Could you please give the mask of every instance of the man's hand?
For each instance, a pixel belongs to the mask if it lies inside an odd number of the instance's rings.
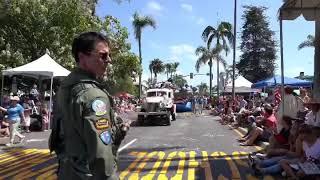
[[[126,132],[129,131],[130,127],[130,123],[126,122],[124,123],[122,123],[121,128],[121,130]]]

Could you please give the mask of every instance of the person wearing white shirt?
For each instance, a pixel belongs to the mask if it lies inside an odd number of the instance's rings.
[[[308,125],[320,127],[320,103],[314,102],[309,102],[311,103],[306,103],[306,105],[308,105],[311,109],[311,111],[307,114],[306,115],[305,120],[305,124],[309,124]]]

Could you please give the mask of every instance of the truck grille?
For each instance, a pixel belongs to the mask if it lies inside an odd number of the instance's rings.
[[[148,103],[147,108],[147,112],[155,112],[159,111],[160,107],[160,104],[158,103]]]

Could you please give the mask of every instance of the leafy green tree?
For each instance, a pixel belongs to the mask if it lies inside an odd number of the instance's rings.
[[[199,93],[201,95],[206,95],[208,90],[208,87],[206,83],[200,83],[202,84],[198,85]]]
[[[274,32],[270,30],[269,23],[264,13],[267,8],[263,7],[249,6],[245,6],[244,14],[242,17],[244,21],[242,28],[243,29],[241,37],[242,41],[240,48],[243,53],[240,58],[240,62],[238,62],[236,66],[240,74],[253,83],[273,76],[276,67],[275,63],[276,57],[276,48],[277,44],[274,36]]]
[[[159,59],[158,58],[153,60],[150,63],[152,67],[152,70],[154,74],[154,78],[155,80],[153,81],[157,82],[157,75],[160,73],[164,72],[165,68],[165,66],[163,62]]]
[[[315,47],[315,37],[312,35],[308,35],[307,38],[307,40],[303,41],[300,45],[299,43],[298,50],[300,50],[304,48],[311,47]]]
[[[229,45],[229,44],[232,44],[234,37],[233,33],[232,32],[232,26],[230,23],[226,22],[221,22],[215,30],[215,28],[211,26],[207,26],[203,32],[202,35],[203,40],[207,43],[207,48],[210,49],[213,39],[216,39],[216,48],[220,48],[220,47],[226,52],[226,56],[230,50]],[[217,84],[219,84],[219,72],[220,74],[219,65],[219,59],[216,60],[217,64]],[[210,71],[210,83],[212,80],[212,69],[212,59],[210,59],[210,63],[208,64],[211,64]],[[211,92],[212,84],[210,87],[210,95],[211,97]],[[219,90],[218,88],[217,94],[219,97]]]
[[[101,27],[100,20],[96,17],[87,12],[81,1],[73,0],[62,0],[58,1],[44,0],[40,1],[36,0],[23,1],[17,0],[11,0],[5,11],[4,15],[0,19],[0,38],[1,40],[0,51],[1,64],[6,67],[15,67],[34,60],[38,58],[49,51],[51,56],[59,63],[65,67],[72,68],[74,63],[71,53],[71,44],[74,37],[81,32],[91,30],[100,31]]]
[[[142,31],[144,27],[150,26],[154,28],[155,30],[156,26],[156,21],[150,16],[142,16],[137,12],[135,12],[133,16],[133,21],[132,23],[134,30],[135,37],[138,42],[139,52],[139,54],[140,64],[142,64],[141,45]],[[139,73],[139,99],[141,96],[141,73]]]
[[[173,79],[173,84],[177,86],[178,87],[182,88],[183,87],[187,84],[187,80],[185,79],[184,78],[182,75],[176,75],[178,76],[173,76],[172,81]]]
[[[137,56],[129,52],[131,47],[128,41],[128,29],[122,26],[119,20],[111,16],[107,16],[100,20],[97,16],[91,14],[84,5],[82,1],[74,0],[61,0],[57,1],[47,0],[30,0],[26,1],[16,0],[0,1],[0,10],[5,11],[0,13],[0,70],[18,66],[28,63],[38,58],[49,51],[51,57],[60,64],[68,69],[72,69],[75,63],[71,54],[71,45],[74,38],[79,34],[85,31],[98,31],[102,32],[108,36],[111,44],[110,48],[113,62],[113,67],[105,78],[106,82],[111,89],[115,90],[127,86],[133,87],[132,91],[135,91],[132,80],[135,75],[141,72],[140,62]]]

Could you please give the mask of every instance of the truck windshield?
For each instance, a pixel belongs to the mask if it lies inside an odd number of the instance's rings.
[[[147,97],[161,96],[166,96],[166,92],[164,91],[159,91],[155,92],[149,92],[147,93]]]

